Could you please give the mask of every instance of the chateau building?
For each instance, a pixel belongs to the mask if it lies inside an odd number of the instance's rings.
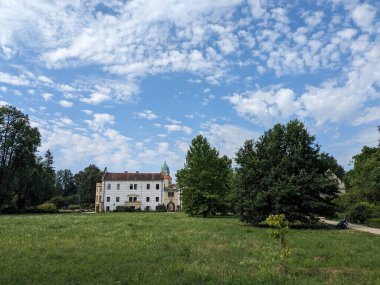
[[[114,211],[117,206],[125,206],[134,209],[138,209],[150,211],[155,211],[158,205],[164,204],[168,211],[177,211],[181,209],[181,202],[180,191],[172,181],[169,168],[165,161],[160,173],[141,173],[137,172],[133,173],[126,172],[122,173],[113,173],[107,172],[107,167],[104,171],[102,182],[96,183],[96,189],[95,208],[96,212],[104,212]]]

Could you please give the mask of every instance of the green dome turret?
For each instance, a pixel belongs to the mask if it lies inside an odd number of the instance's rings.
[[[161,172],[167,174],[171,173],[170,172],[168,165],[166,164],[166,160],[161,168]]]

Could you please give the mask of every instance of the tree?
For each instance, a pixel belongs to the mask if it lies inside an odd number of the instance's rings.
[[[176,176],[179,187],[182,191],[183,210],[191,216],[198,215],[206,216],[218,213],[225,213],[230,210],[231,176],[232,176],[231,161],[228,157],[224,156],[220,157],[219,153],[216,149],[211,147],[206,138],[200,135],[193,139],[186,156],[186,160],[184,168],[178,171]]]
[[[344,196],[354,196],[358,198],[358,200],[352,202],[354,203],[364,201],[371,202],[380,203],[380,147],[372,147],[364,146],[360,154],[358,154],[353,157],[354,163],[354,168],[348,172],[345,179],[347,186],[347,194]]]
[[[80,201],[79,201],[82,206],[86,204],[91,204],[95,202],[95,197],[96,183],[102,180],[102,173],[97,166],[91,164],[83,170],[79,172],[74,176],[78,190],[79,196]]]
[[[77,194],[77,188],[75,182],[74,176],[71,171],[72,170],[66,169],[62,170],[58,170],[56,173],[55,178],[56,187],[58,194],[64,196],[68,196]]]
[[[31,181],[36,163],[36,156],[37,148],[40,144],[40,134],[37,128],[31,127],[28,116],[11,106],[0,107],[0,209],[5,205],[9,205],[14,197],[16,206],[22,207],[25,202],[29,189],[28,185]]]
[[[289,221],[298,220],[304,222],[309,222],[317,220],[319,215],[332,215],[335,209],[332,200],[337,196],[338,190],[337,180],[333,178],[329,172],[340,168],[332,157],[326,154],[321,154],[319,145],[315,143],[315,137],[309,134],[302,122],[295,120],[285,125],[277,124],[271,129],[264,133],[256,142],[252,140],[246,141],[243,147],[236,153],[237,173],[238,208],[241,220],[253,224],[257,224],[265,220],[268,215],[284,214]]]

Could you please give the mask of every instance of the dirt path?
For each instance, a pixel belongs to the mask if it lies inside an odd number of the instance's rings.
[[[380,229],[378,228],[373,228],[361,225],[349,223],[348,228],[349,229],[351,229],[366,232],[372,233],[378,235],[380,235]],[[337,223],[337,221],[325,220],[327,219],[321,218],[322,221],[328,224],[332,225],[336,225]]]

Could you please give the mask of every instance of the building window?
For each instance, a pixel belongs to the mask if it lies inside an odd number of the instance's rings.
[[[169,197],[173,198],[174,196],[174,192],[168,192],[168,197]]]
[[[110,197],[107,197],[107,202],[110,202]]]
[[[146,211],[150,211],[150,206],[146,206],[145,209]]]
[[[138,189],[137,188],[137,184],[134,184],[134,190]]]
[[[133,201],[136,202],[137,201],[137,197],[133,197]]]
[[[117,184],[117,190],[120,190],[120,184]]]
[[[133,201],[133,197],[129,197],[129,202],[132,202]]]
[[[150,197],[146,197],[146,202],[150,202]]]
[[[116,202],[119,202],[119,197],[116,197]]]
[[[110,190],[111,188],[111,184],[109,182],[107,185],[107,190]]]
[[[133,190],[133,184],[130,184],[129,187],[130,190]]]
[[[109,212],[110,211],[110,207],[108,206],[106,206],[106,212]]]
[[[159,202],[159,197],[156,197],[156,202]]]
[[[150,184],[147,184],[146,189],[150,190],[148,189],[150,189]]]
[[[100,194],[99,196],[99,202],[101,202],[101,200],[102,196]]]
[[[161,185],[157,184],[156,183],[156,188],[157,190],[161,188],[159,186]]]

